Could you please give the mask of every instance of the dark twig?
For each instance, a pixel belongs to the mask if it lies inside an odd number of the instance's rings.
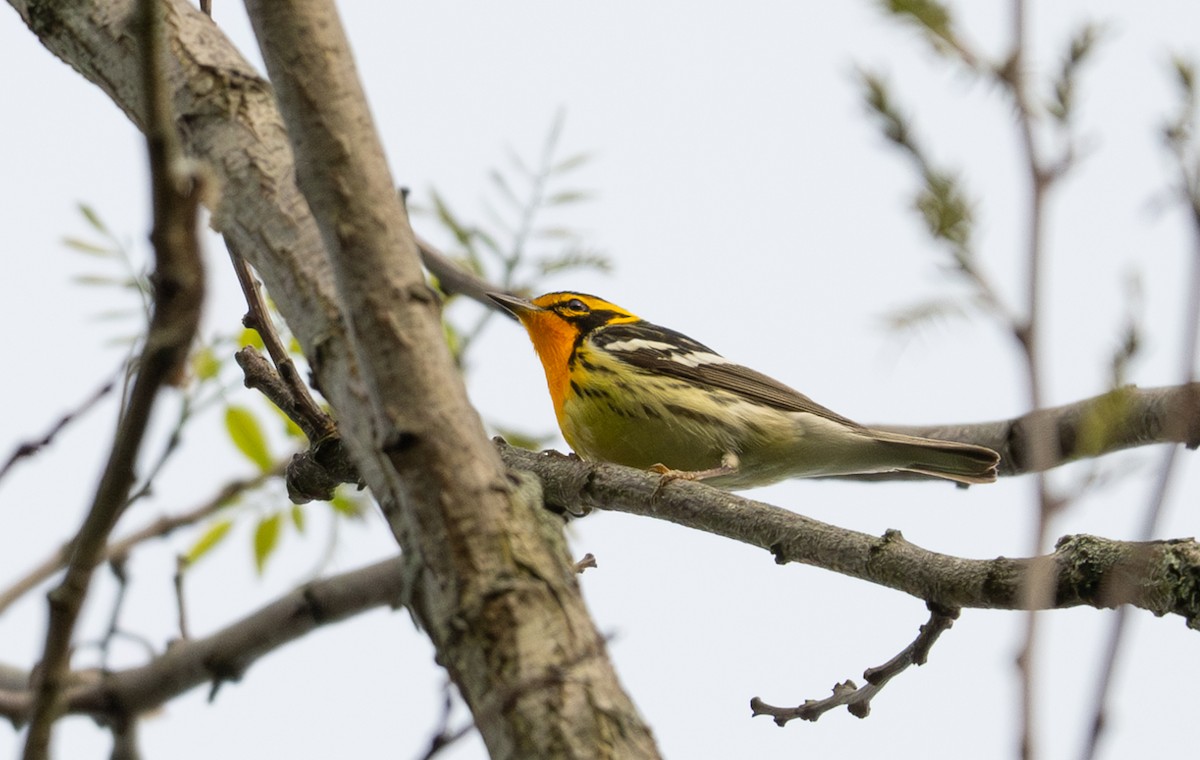
[[[151,235],[156,254],[155,307],[128,404],[118,426],[111,452],[90,510],[73,543],[70,561],[62,583],[49,594],[49,624],[31,711],[32,716],[24,750],[24,760],[44,760],[48,757],[52,724],[64,708],[63,693],[67,681],[72,634],[94,570],[104,550],[107,538],[127,501],[134,479],[135,463],[158,392],[180,370],[196,332],[203,295],[203,276],[196,228],[200,178],[194,173],[182,175],[183,157],[178,146],[169,98],[159,63],[164,48],[159,4],[153,0],[142,0],[137,16],[138,37],[144,52],[145,127],[151,166],[154,225]]]
[[[756,696],[751,701],[752,716],[766,715],[772,717],[777,725],[783,726],[795,718],[815,722],[825,712],[844,705],[853,716],[863,719],[869,715],[871,699],[893,678],[911,666],[925,664],[930,650],[941,634],[952,626],[960,611],[954,608],[943,608],[934,604],[928,604],[931,614],[929,621],[921,626],[917,638],[884,665],[867,669],[863,676],[867,683],[860,688],[850,679],[834,686],[832,696],[821,700],[806,700],[804,704],[796,707],[780,707],[769,705]]]
[[[187,622],[186,607],[184,595],[184,576],[187,563],[185,556],[178,556],[176,562],[176,568],[173,578],[179,632],[181,640],[186,640],[190,638],[189,628]]]
[[[88,411],[113,389],[115,380],[108,380],[87,399],[76,408],[66,413],[52,426],[48,432],[35,441],[31,441],[20,443],[0,469],[0,480],[4,477],[17,462],[21,459],[33,456],[43,448],[51,443],[57,434],[73,421]]]
[[[120,556],[128,554],[136,545],[153,538],[163,538],[182,527],[192,525],[215,512],[242,493],[260,486],[267,481],[283,474],[285,463],[279,462],[267,472],[262,472],[250,478],[232,481],[224,485],[209,499],[192,509],[178,514],[161,516],[129,534],[109,544],[102,554],[100,561],[111,561]],[[66,566],[70,555],[71,545],[69,541],[56,550],[48,557],[0,593],[0,615],[15,602]]]
[[[259,284],[245,258],[238,253],[231,241],[229,251],[232,263],[248,306],[248,311],[243,320],[243,324],[259,333],[268,352],[288,393],[285,405],[276,402],[301,428],[310,441],[317,442],[334,433],[335,425],[331,417],[322,410],[310,393],[287,349],[275,328]]]
[[[594,555],[589,552],[584,555],[581,559],[574,563],[575,572],[580,574],[589,569],[597,568],[598,564]]]
[[[486,296],[490,292],[505,292],[503,288],[496,286],[454,262],[433,245],[419,236],[414,235],[424,267],[438,278],[439,289],[448,294],[458,294],[466,296],[490,309],[515,320],[512,314],[498,306],[496,302]]]
[[[112,640],[119,634],[120,626],[120,617],[128,589],[128,578],[125,555],[119,555],[108,562],[109,566],[117,585],[116,595],[112,607],[106,632],[100,643],[101,661],[101,668],[107,670],[109,666],[109,657]]]
[[[111,728],[113,739],[113,747],[109,760],[141,760],[142,755],[138,743],[138,718],[134,716],[126,716],[114,722]]]
[[[474,722],[469,721],[455,730],[450,730],[450,719],[452,714],[454,689],[452,683],[448,682],[443,685],[444,698],[441,717],[438,730],[430,740],[429,747],[417,760],[431,760],[438,754],[471,733],[475,728]]]
[[[1011,52],[998,77],[1014,105],[1024,167],[1029,185],[1025,250],[1026,271],[1024,320],[1012,325],[1015,339],[1023,352],[1029,408],[1035,411],[1043,406],[1044,374],[1040,342],[1046,216],[1049,192],[1071,164],[1069,154],[1058,162],[1047,160],[1039,149],[1035,134],[1039,115],[1034,109],[1027,75],[1028,9],[1026,0],[1012,0]],[[1046,420],[1036,418],[1025,432],[1032,468],[1037,474],[1035,480],[1038,510],[1031,540],[1031,551],[1035,554],[1042,551],[1050,534],[1050,519],[1065,504],[1051,493],[1044,471],[1061,456],[1053,430]],[[1021,675],[1020,754],[1026,760],[1035,757],[1035,670],[1034,657],[1038,617],[1032,610],[1027,617],[1024,638],[1018,660]],[[1054,593],[1053,577],[1035,572],[1026,579],[1029,610],[1042,609]]]
[[[432,739],[429,749],[421,756],[420,760],[430,760],[439,753],[470,734],[476,730],[475,722],[467,722],[452,732],[447,728]]]
[[[288,465],[286,479],[289,498],[296,503],[331,499],[335,488],[343,482],[359,483],[359,477],[335,429],[333,433],[319,439],[309,438],[313,442],[309,449],[295,456]],[[237,351],[235,358],[244,373],[246,386],[260,391],[302,429],[315,428],[320,422],[304,416],[301,409],[291,404],[291,394],[270,363],[256,351],[248,347]]]
[[[431,243],[414,232],[413,236],[416,243],[423,267],[437,279],[439,290],[448,295],[460,294],[467,297],[495,312],[502,314],[514,320],[516,317],[487,296],[488,292],[507,292],[452,260]],[[406,213],[409,188],[401,187],[399,191],[399,197]]]

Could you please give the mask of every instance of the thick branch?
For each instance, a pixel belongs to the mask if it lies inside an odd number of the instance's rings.
[[[939,426],[880,426],[886,429],[939,438],[969,442],[993,448],[1002,455],[999,471],[1002,476],[1031,472],[1032,457],[1028,449],[1028,430],[1035,426],[1043,426],[1056,439],[1058,456],[1046,461],[1046,467],[1055,467],[1070,461],[1097,456],[1124,449],[1158,443],[1184,443],[1190,450],[1200,446],[1200,382],[1185,385],[1154,388],[1123,387],[1102,395],[1065,405],[1038,410],[1012,419],[989,422]]]
[[[579,515],[600,508],[665,520],[753,545],[772,553],[778,563],[801,562],[892,588],[947,608],[1025,609],[1021,591],[1022,579],[1037,568],[1047,567],[1055,579],[1054,595],[1045,608],[1061,608],[1084,605],[1107,608],[1126,603],[1159,614],[1179,614],[1191,628],[1200,628],[1200,546],[1193,539],[1128,543],[1083,535],[1063,537],[1051,555],[1025,559],[968,560],[929,551],[909,543],[896,530],[879,537],[831,526],[781,508],[743,498],[698,483],[679,480],[662,485],[660,476],[620,466],[588,463],[573,457],[540,454],[501,445],[501,455],[511,468],[534,472],[543,482],[546,505]]]
[[[402,559],[394,558],[322,580],[310,582],[208,637],[175,642],[161,655],[145,665],[108,674],[91,671],[70,674],[63,707],[69,713],[86,714],[107,723],[127,715],[136,715],[159,707],[168,700],[202,684],[210,683],[213,696],[224,681],[237,681],[258,658],[319,628],[383,605],[399,606],[404,595]],[[21,686],[28,681],[28,674],[10,674],[0,680],[0,712],[17,726],[28,718],[32,697]]]
[[[208,19],[183,0],[163,0],[172,56],[166,68],[187,153],[209,162],[223,191],[212,222],[255,268],[303,348],[362,475],[399,529],[408,521],[415,530],[405,538],[415,603],[449,671],[468,700],[493,755],[538,756],[556,731],[562,747],[585,746],[584,755],[604,746],[622,756],[654,756],[653,741],[615,680],[600,638],[582,603],[560,529],[543,521],[535,484],[504,475],[477,422],[458,402],[424,392],[432,385],[461,394],[459,379],[429,372],[428,358],[446,350],[439,329],[432,344],[426,342],[437,314],[417,271],[401,281],[397,300],[391,283],[369,282],[370,295],[339,296],[319,230],[295,185],[296,165],[269,85],[249,66]],[[282,65],[278,91],[294,94],[309,84],[288,81],[296,68],[318,63],[308,93],[320,91],[331,97],[300,101],[293,117],[322,108],[342,133],[316,161],[300,162],[304,171],[320,172],[323,165],[347,179],[345,160],[368,163],[369,184],[349,184],[340,191],[360,196],[373,215],[368,225],[346,230],[364,236],[346,249],[366,252],[372,261],[394,256],[407,268],[412,245],[367,249],[377,224],[395,225],[398,201],[382,202],[378,178],[387,174],[373,135],[359,140],[369,122],[355,86],[340,90],[351,68],[340,46],[328,44],[331,28],[318,25],[303,29],[314,34],[268,49],[267,59]],[[147,122],[125,31],[116,20],[128,17],[131,0],[95,0],[66,4],[9,0],[46,46],[99,86],[140,126]],[[377,366],[360,375],[347,327],[353,318],[356,331],[372,320],[401,334],[399,343],[379,342],[373,348],[406,368],[399,393]],[[308,16],[288,18],[291,4],[264,4],[263,12],[283,12],[271,34],[293,34]],[[416,417],[397,425],[398,406],[409,406]],[[379,336],[368,332],[356,335],[363,349]],[[431,498],[427,486],[433,480],[443,487]],[[389,278],[395,261],[376,273]],[[316,191],[317,207],[329,209]],[[391,227],[383,237],[397,240]]]
[[[599,746],[620,757],[657,757],[653,739],[619,684],[604,651],[603,639],[588,616],[558,527],[544,521],[536,488],[514,486],[485,436],[444,340],[438,299],[426,283],[415,241],[383,154],[336,10],[330,0],[252,1],[246,3],[296,155],[296,178],[318,225],[334,276],[346,342],[361,385],[353,395],[326,385],[319,355],[312,363],[338,414],[340,432],[411,564],[411,608],[429,633],[443,663],[466,700],[493,757],[593,756]]]

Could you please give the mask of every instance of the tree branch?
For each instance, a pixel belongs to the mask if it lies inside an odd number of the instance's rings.
[[[340,327],[335,338],[356,369],[353,388],[331,385],[320,354],[308,354],[320,384],[336,410],[340,433],[408,559],[410,608],[432,639],[441,661],[470,707],[484,740],[494,758],[591,754],[604,745],[614,757],[658,757],[651,733],[618,683],[601,638],[584,605],[559,525],[547,520],[532,479],[510,480],[467,398],[465,388],[444,339],[439,300],[426,283],[415,240],[388,169],[336,10],[330,0],[248,1],[247,7],[295,154],[295,176],[320,231],[333,276]]]
[[[136,458],[159,390],[181,370],[199,321],[203,292],[203,275],[196,228],[201,178],[182,169],[168,93],[159,69],[164,41],[155,1],[143,0],[138,18],[138,38],[142,52],[141,80],[149,127],[146,132],[151,167],[154,225],[151,235],[156,257],[156,271],[153,278],[155,305],[128,405],[119,423],[111,452],[90,510],[74,540],[65,578],[49,595],[49,623],[32,706],[32,717],[24,751],[25,760],[44,760],[48,757],[52,725],[62,709],[61,698],[68,671],[72,634],[95,567],[133,486]]]
[[[1054,594],[1041,608],[1054,609],[1085,605],[1104,609],[1128,604],[1160,614],[1181,615],[1189,626],[1200,629],[1200,545],[1191,539],[1131,543],[1084,535],[1061,537],[1053,554],[1023,559],[968,560],[926,550],[907,542],[897,530],[879,537],[831,526],[787,510],[720,491],[700,483],[679,480],[663,485],[659,475],[614,465],[591,463],[562,455],[534,453],[500,444],[501,455],[510,468],[532,472],[543,482],[546,505],[578,516],[597,508],[656,518],[746,543],[771,552],[777,563],[796,562],[815,566],[905,592],[917,598],[949,608],[1028,609],[1020,591],[1023,577],[1043,569],[1052,574]]]
[[[1044,429],[1056,442],[1057,455],[1041,462],[1040,466],[1052,468],[1078,459],[1095,457],[1125,449],[1159,443],[1183,443],[1191,450],[1200,446],[1200,382],[1183,385],[1154,388],[1122,387],[1101,395],[1069,404],[1037,410],[1012,419],[956,425],[926,426],[874,426],[889,430],[973,443],[991,448],[1001,454],[999,475],[1008,476],[1036,472],[1037,461],[1028,448],[1028,429]],[[894,479],[888,474],[870,479]]]
[[[33,456],[43,448],[51,443],[58,433],[81,415],[88,411],[110,392],[115,385],[115,381],[107,380],[83,402],[79,406],[61,416],[48,431],[36,440],[24,442],[18,445],[7,461],[0,467],[0,479],[2,479],[20,459]]]
[[[99,561],[106,562],[129,552],[137,545],[152,538],[165,537],[182,527],[191,525],[212,514],[244,491],[256,488],[271,479],[282,475],[284,467],[281,463],[250,478],[231,481],[223,486],[206,501],[191,509],[177,514],[161,516],[105,547]],[[70,553],[71,546],[69,542],[62,546],[0,593],[0,614],[23,596],[66,566]]]
[[[921,626],[917,638],[883,666],[869,668],[862,674],[867,683],[863,688],[848,680],[834,686],[832,696],[819,700],[806,700],[804,704],[796,707],[774,707],[755,696],[751,701],[752,716],[766,715],[772,717],[777,725],[782,726],[796,718],[815,722],[822,715],[832,709],[845,705],[851,714],[859,718],[866,718],[870,712],[870,701],[893,678],[911,666],[926,664],[930,650],[942,633],[950,628],[959,614],[958,609],[945,609],[930,603],[930,620]]]
[[[265,298],[247,260],[235,250],[237,242],[233,241],[228,245],[231,261],[249,309],[243,320],[243,324],[259,333],[287,392],[285,402],[282,396],[276,405],[299,425],[309,441],[316,443],[335,433],[336,426],[333,420],[316,402],[310,393],[287,349],[275,328]]]
[[[249,667],[262,656],[317,629],[380,606],[399,607],[404,594],[402,558],[392,558],[352,571],[306,584],[205,638],[174,642],[166,651],[143,666],[106,674],[91,670],[69,674],[64,701],[65,712],[86,715],[105,723],[153,710],[172,698],[204,683],[211,684],[210,697],[215,695],[222,682],[239,680]],[[28,719],[33,696],[17,684],[27,683],[28,674],[12,673],[0,680],[0,713],[16,726]]]

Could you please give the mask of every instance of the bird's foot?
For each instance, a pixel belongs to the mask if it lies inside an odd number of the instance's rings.
[[[660,480],[652,496],[652,500],[658,497],[663,488],[673,480],[703,481],[710,478],[734,474],[738,472],[739,466],[739,461],[737,456],[731,453],[723,456],[721,466],[702,470],[690,471],[672,469],[661,463],[655,464],[648,468],[648,471],[661,475]]]

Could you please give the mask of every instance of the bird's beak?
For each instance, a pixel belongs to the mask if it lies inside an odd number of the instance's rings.
[[[488,292],[487,297],[508,312],[519,319],[524,315],[536,312],[543,311],[543,309],[525,299],[503,293],[495,292]]]

